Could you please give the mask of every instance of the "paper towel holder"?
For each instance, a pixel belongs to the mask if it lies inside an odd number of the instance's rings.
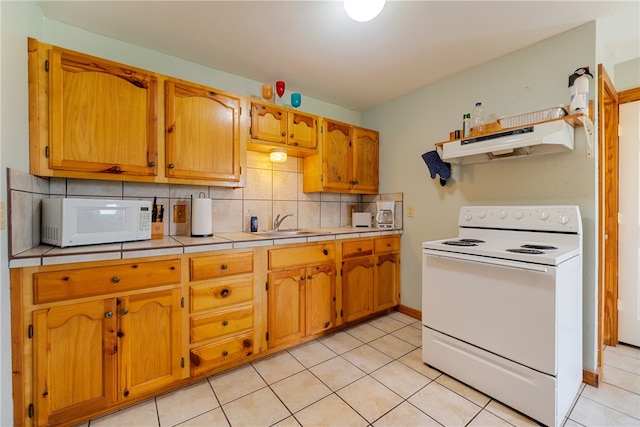
[[[199,192],[199,198],[194,200],[193,195],[191,195],[191,222],[190,226],[191,230],[191,237],[209,237],[213,236],[212,227],[212,210],[211,199],[207,199],[204,192]]]

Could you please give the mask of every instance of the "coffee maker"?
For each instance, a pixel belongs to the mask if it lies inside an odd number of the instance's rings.
[[[376,221],[378,229],[394,229],[395,203],[394,201],[376,201],[377,207]]]

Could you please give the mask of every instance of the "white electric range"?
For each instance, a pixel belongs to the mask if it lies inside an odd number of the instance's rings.
[[[423,361],[547,425],[560,426],[577,394],[582,378],[582,224],[578,206],[467,206],[461,208],[458,219],[459,233],[456,237],[423,243],[423,287],[422,291]]]

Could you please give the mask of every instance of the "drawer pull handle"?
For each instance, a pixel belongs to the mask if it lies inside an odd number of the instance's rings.
[[[361,252],[362,250],[361,246],[360,248],[359,246],[357,249],[358,252]]]
[[[391,244],[389,243],[387,243],[387,247],[391,247]]]
[[[229,352],[228,354],[228,351],[224,350],[222,353],[223,358],[224,357],[228,356]]]
[[[222,270],[224,270],[228,269],[228,264],[222,264],[221,267]]]
[[[121,311],[121,315],[127,315],[129,313],[128,310],[129,309],[123,308]]]
[[[230,294],[230,290],[225,288],[221,292],[221,296],[224,298],[228,297]]]
[[[324,248],[323,253],[325,256],[329,254],[329,252],[326,248],[325,250]]]
[[[113,276],[111,280],[112,282],[113,283],[118,283],[120,282],[120,278],[118,276],[114,276],[114,278]]]
[[[114,315],[113,314],[110,310],[110,312],[105,313],[105,318],[110,318]]]
[[[229,322],[226,320],[225,319],[222,323],[223,326],[228,326]]]

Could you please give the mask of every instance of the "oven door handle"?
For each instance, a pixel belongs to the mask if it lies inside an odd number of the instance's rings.
[[[442,255],[433,251],[425,250],[424,252],[427,256],[431,256],[446,260],[451,259],[472,263],[483,264],[489,264],[501,267],[532,271],[542,273],[549,273],[549,267],[542,265],[516,262],[508,260],[483,257],[481,261],[474,259],[470,259],[464,255],[453,253],[449,253],[445,256]]]

